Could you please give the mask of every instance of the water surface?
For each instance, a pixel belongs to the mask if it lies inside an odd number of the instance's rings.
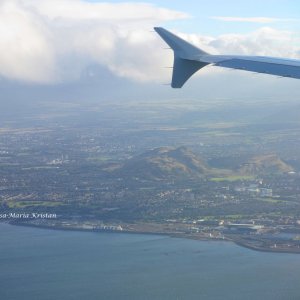
[[[57,231],[13,226],[0,222],[0,299],[7,300],[51,300],[63,300],[136,299],[238,299],[300,299],[300,255],[292,254],[256,252],[227,242],[205,242],[151,235]]]

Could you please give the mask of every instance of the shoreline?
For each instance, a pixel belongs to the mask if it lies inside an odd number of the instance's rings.
[[[64,231],[87,232],[100,233],[133,234],[150,235],[154,235],[167,236],[173,238],[179,238],[195,240],[200,241],[211,241],[213,242],[218,241],[231,242],[241,247],[249,249],[254,251],[274,253],[300,254],[300,248],[275,248],[265,247],[262,245],[255,245],[252,243],[239,237],[235,239],[236,238],[231,237],[217,238],[218,237],[210,238],[193,234],[178,233],[170,232],[156,232],[132,230],[113,230],[85,228],[76,227],[56,226],[43,225],[39,224],[35,224],[24,222],[4,222],[10,225],[16,226],[31,227],[40,229],[53,230]]]

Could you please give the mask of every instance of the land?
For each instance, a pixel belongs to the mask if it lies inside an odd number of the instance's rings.
[[[280,103],[263,102],[248,104],[243,102],[229,103],[214,102],[209,104],[191,100],[184,103],[173,101],[111,103],[64,105],[57,103],[48,103],[47,113],[38,111],[19,119],[2,118],[0,132],[0,220],[19,225],[35,226],[55,229],[164,234],[195,239],[228,240],[255,250],[299,253],[300,219],[300,124],[299,120],[300,106],[291,102],[288,108]]]

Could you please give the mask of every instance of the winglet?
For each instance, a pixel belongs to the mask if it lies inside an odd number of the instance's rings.
[[[176,56],[185,59],[192,59],[194,55],[195,56],[203,55],[207,55],[209,54],[184,40],[172,33],[161,27],[154,27],[154,29],[161,37],[172,49],[175,52]]]
[[[174,88],[181,88],[188,79],[196,72],[200,69],[207,65],[208,63],[198,61],[194,61],[194,58],[203,55],[207,55],[209,54],[177,36],[172,33],[161,27],[154,27],[154,29],[161,37],[171,48],[174,52],[174,60],[172,80],[171,86]]]

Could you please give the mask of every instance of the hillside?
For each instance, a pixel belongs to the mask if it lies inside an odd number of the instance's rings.
[[[196,154],[186,147],[172,148],[174,147],[162,147],[153,149],[129,159],[122,163],[106,165],[104,170],[117,177],[136,178],[148,180],[175,179],[194,179],[208,177],[219,177],[253,175],[253,176],[271,174],[287,173],[293,171],[293,167],[283,161],[276,154],[271,154],[255,156],[247,160],[246,156],[244,161],[240,161],[239,167],[232,165],[227,165],[226,169],[213,167]]]
[[[204,161],[187,148],[185,147],[176,148],[168,147],[161,147],[146,152],[127,161],[116,171],[121,175],[125,175],[131,177],[137,177],[147,179],[159,179],[173,177],[177,178],[180,177],[203,177],[208,175],[211,171]]]
[[[256,156],[250,159],[250,160],[243,164],[239,170],[239,173],[244,174],[258,175],[259,174],[286,173],[290,172],[294,170],[292,166],[289,165],[280,159],[277,155],[273,154],[267,154],[269,155],[264,155]]]

